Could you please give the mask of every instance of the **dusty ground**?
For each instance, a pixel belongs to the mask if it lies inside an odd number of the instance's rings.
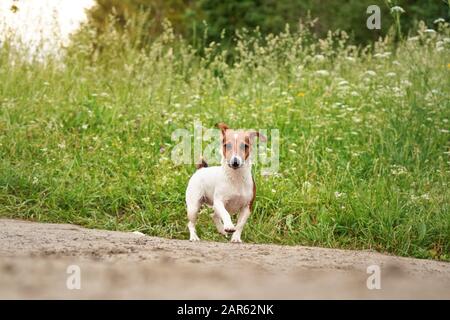
[[[388,256],[373,252],[340,250],[294,246],[259,245],[204,242],[196,243],[180,240],[171,240],[128,233],[85,229],[77,226],[60,224],[45,224],[4,219],[0,219],[0,298],[64,298],[191,298],[216,299],[285,298],[290,299],[313,298],[450,298],[450,263]],[[379,265],[381,269],[381,290],[368,290],[366,284],[368,276],[366,268],[370,265]],[[81,290],[67,290],[66,282],[69,275],[66,271],[69,265],[79,265],[81,272]]]

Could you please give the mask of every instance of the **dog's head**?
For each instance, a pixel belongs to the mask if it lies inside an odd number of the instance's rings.
[[[262,142],[267,140],[265,136],[254,130],[235,130],[231,129],[224,123],[219,123],[216,125],[221,131],[221,153],[225,161],[228,166],[234,169],[238,169],[242,167],[245,163],[249,161],[249,157],[251,153],[252,147],[256,137],[258,137]]]

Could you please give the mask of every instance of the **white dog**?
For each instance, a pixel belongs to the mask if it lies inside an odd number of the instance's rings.
[[[231,240],[233,242],[240,243],[242,230],[251,212],[253,202],[255,198],[256,188],[251,172],[251,166],[250,155],[255,136],[265,141],[266,137],[256,131],[232,130],[224,123],[216,124],[221,131],[222,155],[221,166],[208,167],[204,160],[189,181],[186,193],[187,214],[189,221],[188,226],[190,233],[190,241],[199,241],[195,226],[200,208],[204,203],[214,208],[213,219],[219,232],[224,235],[233,233]],[[230,214],[239,213],[236,227],[232,222]]]

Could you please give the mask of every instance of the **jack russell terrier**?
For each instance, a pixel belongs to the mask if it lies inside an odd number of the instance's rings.
[[[189,181],[186,192],[187,215],[189,221],[188,226],[190,234],[190,241],[199,241],[195,226],[200,208],[204,204],[213,207],[214,211],[212,217],[219,233],[226,235],[233,232],[231,242],[240,243],[242,230],[250,214],[255,197],[256,191],[255,183],[251,173],[251,163],[250,156],[255,137],[257,137],[262,141],[266,141],[266,137],[256,131],[232,130],[225,123],[220,123],[216,125],[221,131],[221,166],[208,167],[205,161],[198,165],[196,171]],[[236,226],[232,222],[230,214],[239,213]]]

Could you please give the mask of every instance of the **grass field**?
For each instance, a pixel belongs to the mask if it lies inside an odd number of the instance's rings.
[[[172,133],[181,127],[192,131],[194,121],[201,121],[205,127],[213,127],[216,122],[223,121],[233,127],[278,129],[280,133],[280,167],[277,175],[261,176],[258,165],[254,169],[258,192],[253,213],[243,234],[243,241],[254,243],[299,244],[337,248],[370,249],[405,256],[450,260],[449,167],[450,71],[450,29],[442,24],[438,33],[421,27],[415,35],[394,46],[388,41],[377,43],[373,51],[348,44],[344,33],[336,33],[323,40],[315,39],[306,28],[294,35],[289,32],[265,38],[254,35],[242,36],[235,48],[233,63],[229,60],[226,51],[216,44],[208,45],[200,56],[168,31],[145,49],[137,49],[138,44],[113,32],[102,35],[93,48],[93,33],[85,29],[77,36],[62,61],[24,62],[23,55],[5,44],[0,50],[0,216],[44,221],[73,223],[85,226],[115,230],[138,230],[150,235],[188,239],[184,192],[195,165],[176,165],[171,161]],[[201,239],[227,241],[216,232],[208,214],[202,214],[198,230]]]

